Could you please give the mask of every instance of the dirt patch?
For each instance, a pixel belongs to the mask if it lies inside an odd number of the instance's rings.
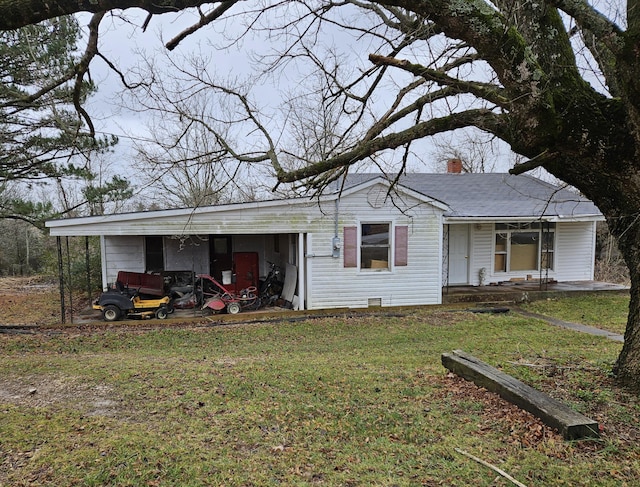
[[[121,401],[115,397],[114,392],[111,387],[104,385],[91,385],[82,383],[78,380],[68,377],[43,376],[20,378],[5,377],[0,380],[0,402],[32,408],[64,408],[75,409],[87,415],[118,416]]]
[[[3,326],[23,325],[28,326],[41,326],[56,325],[61,323],[61,306],[59,284],[41,277],[0,277],[0,331]],[[73,298],[73,308],[69,304],[67,295],[66,310],[66,323],[70,322],[71,315],[73,311],[74,322],[80,322],[95,318],[95,314],[91,307],[85,293],[77,293]]]
[[[57,284],[50,280],[37,276],[33,277],[0,277],[0,293],[8,293],[19,294],[26,293],[30,294],[40,292],[49,292],[53,289],[57,289]]]
[[[17,377],[5,372],[0,379],[0,402],[31,408],[50,407],[68,408],[78,410],[88,415],[116,416],[120,414],[121,401],[109,386],[87,384],[73,377],[37,376]],[[0,331],[13,332],[11,326],[41,326],[60,324],[60,301],[58,284],[35,277],[2,277],[0,281]]]
[[[21,277],[2,277],[0,281],[0,325],[46,325],[60,322],[60,302],[58,289],[55,284],[37,278]]]

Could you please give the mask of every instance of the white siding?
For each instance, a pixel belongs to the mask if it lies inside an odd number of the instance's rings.
[[[471,257],[470,282],[473,285],[480,285],[480,272],[484,268],[484,285],[489,284],[491,282],[497,282],[504,278],[498,278],[493,275],[493,234],[494,226],[491,222],[471,225],[471,249],[470,253]]]
[[[526,271],[496,272],[494,268],[494,223],[475,224],[472,241],[473,249],[473,268],[471,272],[472,280],[472,285],[479,285],[481,269],[485,268],[485,279],[484,284],[498,283],[515,279],[526,279],[528,275],[533,279],[539,279],[541,276],[539,271]],[[548,275],[545,270],[543,277],[557,279],[555,270],[549,270]]]
[[[367,190],[343,198],[339,205],[338,234],[341,240],[344,226],[357,226],[366,222],[390,223],[391,257],[390,270],[344,268],[342,248],[338,258],[331,257],[335,230],[335,206],[331,204],[321,208],[316,203],[299,207],[287,214],[270,215],[268,222],[264,221],[259,211],[241,212],[226,220],[223,233],[234,235],[234,251],[260,251],[261,271],[265,272],[266,260],[274,260],[284,268],[284,261],[292,261],[286,239],[280,238],[280,254],[275,254],[272,234],[279,232],[291,235],[292,228],[303,228],[306,239],[305,265],[306,305],[309,309],[366,307],[378,300],[382,306],[441,304],[441,269],[442,211],[422,202],[408,198],[403,203],[412,210],[404,213],[390,201],[382,207],[374,208],[367,202]],[[119,270],[144,272],[144,236],[105,236],[105,250],[107,281],[113,282]],[[193,265],[205,271],[208,260],[208,246],[194,247],[188,252],[180,249],[180,240],[165,238],[165,264],[173,270],[184,270]],[[395,267],[393,262],[394,230],[396,226],[408,226],[408,265]],[[253,229],[254,235],[246,234],[247,228]],[[155,232],[160,232],[160,226],[155,225]],[[195,256],[191,258],[191,251],[195,251]],[[261,231],[271,235],[260,235]]]
[[[563,281],[593,280],[594,276],[595,254],[595,240],[596,226],[595,222],[578,222],[574,223],[558,223],[556,226],[556,254],[555,258],[556,272],[556,280]]]
[[[555,256],[554,269],[541,276],[563,281],[592,280],[594,275],[595,241],[595,222],[568,222],[556,224],[555,237]],[[530,274],[534,280],[541,277],[539,272],[495,272],[493,256],[494,250],[494,223],[483,223],[471,225],[470,272],[470,285],[480,285],[479,277],[482,268],[486,269],[485,284],[496,283],[514,278],[525,278]]]
[[[391,223],[391,245],[393,249],[393,227],[400,225],[408,225],[408,266],[393,266],[393,250],[391,255],[390,269],[380,270],[352,268],[344,268],[342,248],[338,259],[331,257],[333,239],[335,231],[334,214],[319,215],[313,226],[314,230],[307,235],[306,269],[307,277],[307,308],[312,309],[344,307],[356,308],[369,306],[370,302],[379,301],[382,306],[437,304],[441,303],[441,258],[440,243],[442,239],[441,211],[424,204],[414,207],[409,214],[404,214],[390,202],[383,207],[373,208],[367,203],[367,192],[349,195],[340,202],[338,235],[342,241],[344,226],[359,226],[365,222]],[[410,209],[416,201],[404,201]]]
[[[184,214],[161,212],[148,216],[135,214],[129,221],[96,220],[88,225],[87,234],[98,231],[103,232],[104,273],[106,282],[113,282],[119,270],[144,272],[144,235],[233,235],[233,251],[254,251],[259,253],[262,275],[266,274],[268,261],[276,262],[282,269],[288,263],[299,265],[299,276],[305,276],[298,286],[307,309],[371,307],[375,302],[383,306],[441,304],[443,276],[446,278],[443,209],[431,205],[411,194],[396,195],[384,203],[369,196],[379,190],[378,195],[386,193],[386,186],[373,186],[343,195],[337,207],[333,201],[320,205],[315,200],[275,205],[236,206]],[[562,281],[593,279],[594,261],[595,222],[563,222],[556,224],[555,256],[554,269],[547,276]],[[388,223],[390,227],[390,268],[378,270],[344,266],[344,249],[340,249],[338,258],[331,256],[337,223],[337,236],[342,240],[345,227],[357,227],[359,236],[361,223]],[[468,275],[470,285],[480,285],[480,271],[484,269],[485,285],[515,278],[541,277],[534,272],[494,273],[494,223],[469,223]],[[172,270],[185,270],[192,268],[198,272],[208,272],[208,243],[182,250],[177,239],[165,237],[165,268]],[[397,266],[393,263],[395,227],[406,226],[408,230],[407,266]],[[304,256],[298,255],[299,248],[304,248]],[[298,248],[298,235],[304,238]]]
[[[104,268],[106,272],[106,283],[112,283],[116,281],[118,271],[125,270],[135,272],[144,272],[144,238],[137,236],[110,236],[104,238]]]

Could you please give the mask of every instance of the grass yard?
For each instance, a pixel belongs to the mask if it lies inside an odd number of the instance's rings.
[[[304,321],[255,324],[219,325],[140,322],[132,325],[50,328],[34,334],[0,334],[0,486],[509,486],[513,483],[455,450],[462,449],[502,469],[527,486],[632,486],[640,476],[640,403],[637,396],[619,389],[611,382],[610,371],[621,344],[553,327],[512,314],[496,315],[445,312],[432,307],[318,318]],[[440,354],[460,348],[563,400],[601,424],[604,429],[600,440],[567,442],[530,415],[450,374],[440,365]]]
[[[625,293],[604,293],[597,295],[586,295],[567,298],[559,298],[533,302],[523,306],[527,310],[551,316],[567,321],[593,326],[623,335],[626,327],[629,302],[629,294]]]

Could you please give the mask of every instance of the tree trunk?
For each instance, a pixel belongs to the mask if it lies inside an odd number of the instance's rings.
[[[631,285],[629,312],[623,348],[614,367],[614,372],[621,383],[629,387],[640,390],[640,170],[637,166],[637,155],[640,144],[636,139],[625,112],[613,101],[601,101],[599,109],[593,110],[595,104],[582,103],[570,109],[573,117],[567,124],[567,130],[558,137],[558,142],[552,149],[558,156],[544,166],[555,176],[577,188],[596,204],[607,220],[610,232],[617,240],[620,251],[629,270]],[[580,133],[589,133],[589,140],[580,148]],[[579,107],[590,106],[592,111],[580,112]]]
[[[628,319],[624,339],[624,345],[614,367],[614,373],[621,383],[636,390],[640,390],[640,227],[640,223],[631,223],[623,235],[619,236],[619,246],[629,269],[631,282],[629,310]]]

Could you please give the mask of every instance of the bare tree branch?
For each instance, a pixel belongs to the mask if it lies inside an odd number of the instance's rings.
[[[446,131],[453,130],[471,125],[481,126],[486,129],[492,128],[498,132],[502,123],[499,117],[485,109],[479,109],[454,114],[438,119],[433,119],[419,123],[414,126],[400,132],[378,137],[363,143],[337,156],[327,160],[317,162],[301,169],[286,173],[276,171],[279,182],[292,182],[309,178],[335,169],[352,165],[356,162],[361,161],[383,150],[394,149],[415,140]]]
[[[218,19],[234,5],[240,0],[231,0],[222,2],[208,14],[204,15],[201,15],[200,21],[182,32],[164,45],[169,50],[175,49],[182,40],[205,26]]]
[[[83,91],[83,83],[84,75],[88,72],[91,61],[97,55],[98,51],[99,25],[105,14],[104,10],[93,15],[89,24],[89,39],[83,56],[75,69],[76,77],[74,88],[73,102],[76,110],[85,121],[89,129],[89,136],[95,137],[95,128],[89,115],[84,109],[81,104],[81,98]]]
[[[523,174],[539,167],[543,167],[545,163],[552,161],[559,155],[554,152],[544,151],[544,152],[529,160],[515,165],[509,172],[514,175]]]
[[[452,87],[456,93],[470,93],[480,98],[484,99],[504,108],[509,107],[509,101],[505,96],[505,90],[501,89],[495,85],[487,83],[473,82],[462,81],[456,78],[450,77],[438,70],[432,69],[403,60],[371,54],[369,58],[371,62],[377,65],[384,65],[398,68],[442,85],[446,85]]]
[[[83,12],[97,13],[102,11],[121,10],[132,8],[139,8],[153,14],[161,14],[179,11],[208,3],[200,0],[170,0],[160,3],[149,0],[81,0],[77,1],[71,0],[62,0],[54,2],[44,2],[37,0],[26,0],[18,3],[10,0],[3,0],[0,4],[0,30],[11,30],[15,29],[56,17]]]

